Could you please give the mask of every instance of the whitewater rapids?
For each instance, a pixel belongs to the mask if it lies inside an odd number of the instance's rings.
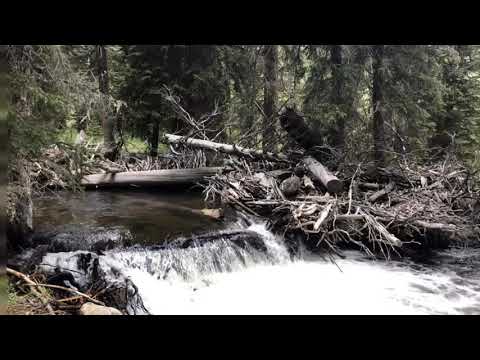
[[[480,314],[480,282],[477,275],[460,276],[448,267],[441,270],[405,261],[373,261],[357,251],[346,251],[346,259],[336,259],[336,264],[304,251],[297,259],[291,259],[281,239],[268,232],[263,225],[255,224],[248,229],[260,232],[268,248],[266,256],[255,252],[233,252],[230,244],[217,244],[198,249],[170,250],[168,254],[145,255],[128,253],[114,253],[107,255],[137,287],[144,304],[150,314],[207,314],[211,315],[238,314],[280,314],[291,315],[316,314]],[[461,252],[451,252],[451,256],[462,256]]]

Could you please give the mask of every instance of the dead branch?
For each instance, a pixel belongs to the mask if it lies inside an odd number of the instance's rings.
[[[46,295],[41,294],[37,289],[33,288],[31,290],[34,295],[39,299],[46,308],[50,315],[55,315],[55,313],[50,304],[48,299],[46,299]],[[32,286],[37,286],[38,284],[33,281],[26,275],[20,272],[14,270],[7,267],[7,273],[23,280],[27,285]]]

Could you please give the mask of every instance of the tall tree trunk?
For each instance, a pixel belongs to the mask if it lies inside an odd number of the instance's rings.
[[[96,48],[97,66],[97,70],[99,81],[99,89],[102,95],[103,99],[101,118],[104,136],[104,156],[111,160],[115,160],[116,154],[114,132],[114,119],[108,114],[107,105],[107,98],[109,94],[108,60],[106,47],[103,45],[97,45]]]
[[[158,119],[154,119],[152,123],[152,128],[149,141],[149,148],[150,156],[154,157],[158,156],[158,152],[159,134],[159,123]]]
[[[274,124],[275,106],[277,94],[276,90],[278,50],[276,45],[270,45],[265,47],[264,52],[264,76],[265,80],[264,89],[264,104],[263,108],[264,114],[262,140],[262,147],[264,152],[272,151],[273,148],[272,133],[274,129]]]
[[[373,72],[372,95],[373,117],[373,128],[374,150],[374,158],[377,166],[383,167],[385,163],[385,140],[384,117],[384,98],[383,94],[384,78],[383,71],[384,45],[374,45],[372,49],[373,54]]]
[[[344,75],[342,65],[342,45],[332,45],[330,48],[330,53],[332,65],[333,87],[331,96],[333,105],[335,105],[338,112],[336,116],[336,127],[333,142],[333,146],[343,153],[345,142],[345,117],[344,110],[345,104],[343,91],[344,89]]]

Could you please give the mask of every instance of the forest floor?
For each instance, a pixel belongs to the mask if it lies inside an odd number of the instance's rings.
[[[36,315],[46,313],[42,308],[42,304],[33,294],[29,293],[23,295],[10,287],[6,276],[0,276],[0,314],[5,315]]]

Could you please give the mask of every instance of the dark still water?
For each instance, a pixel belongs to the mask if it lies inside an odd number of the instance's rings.
[[[76,194],[65,192],[41,197],[34,200],[34,223],[37,232],[46,232],[58,229],[67,229],[71,231],[85,229],[112,228],[116,229],[121,228],[130,231],[136,243],[143,244],[157,244],[169,239],[181,236],[187,236],[196,233],[221,229],[224,225],[198,212],[198,210],[205,208],[201,192],[186,191],[180,192],[163,192],[152,190],[128,190],[121,191],[95,191]]]

